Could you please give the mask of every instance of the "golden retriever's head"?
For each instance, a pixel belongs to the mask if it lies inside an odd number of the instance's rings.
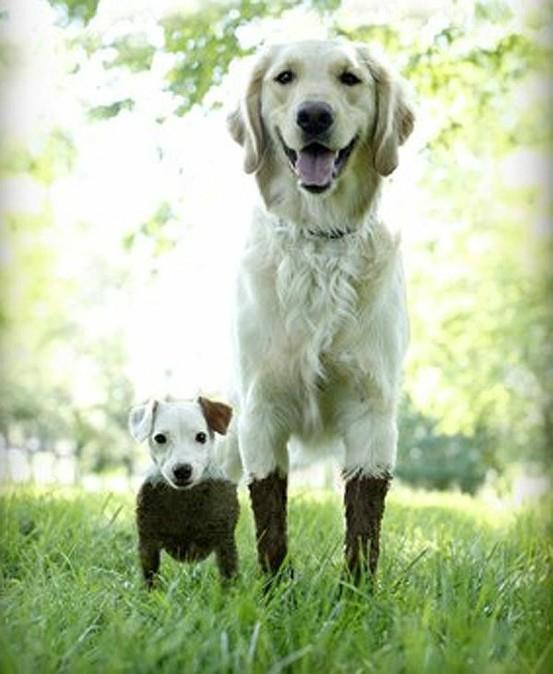
[[[364,161],[367,169],[383,176],[389,175],[398,165],[398,148],[412,132],[414,118],[413,112],[406,102],[401,85],[371,54],[365,46],[338,42],[309,41],[271,47],[260,55],[252,71],[246,93],[239,109],[228,118],[231,135],[245,148],[245,171],[258,174],[269,160],[272,172],[286,170],[302,191],[314,194],[331,193],[347,173],[358,170],[349,167]]]

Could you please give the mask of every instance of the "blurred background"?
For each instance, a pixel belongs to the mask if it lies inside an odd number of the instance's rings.
[[[551,308],[552,266],[551,141],[551,4],[534,0],[374,0],[231,0],[211,3],[175,0],[0,0],[0,368],[0,473],[4,482],[81,484],[87,487],[125,488],[143,468],[146,454],[127,436],[128,407],[151,396],[191,397],[201,392],[226,398],[230,370],[229,319],[234,274],[255,192],[253,180],[243,174],[241,152],[225,131],[225,114],[238,97],[248,59],[261,44],[303,38],[337,36],[365,42],[384,52],[413,88],[418,124],[385,191],[384,217],[403,232],[412,328],[401,413],[398,476],[405,482],[424,488],[490,492],[517,501],[547,488],[547,461],[553,440]],[[303,468],[298,479],[310,484],[333,485],[334,467]]]

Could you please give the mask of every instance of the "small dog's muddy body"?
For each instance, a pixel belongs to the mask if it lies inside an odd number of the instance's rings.
[[[136,514],[139,537],[139,555],[145,581],[150,588],[153,584],[160,565],[160,554],[163,549],[176,560],[189,562],[202,561],[214,552],[222,579],[229,579],[235,576],[238,570],[238,556],[234,533],[239,514],[239,507],[236,484],[224,479],[207,479],[188,489],[176,490],[161,479],[153,477],[146,480],[138,493]]]

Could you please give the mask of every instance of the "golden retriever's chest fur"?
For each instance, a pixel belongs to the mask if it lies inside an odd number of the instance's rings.
[[[371,367],[358,343],[363,340],[370,342],[372,327],[378,329],[377,319],[371,324],[371,313],[378,313],[379,290],[396,256],[397,242],[385,228],[374,222],[361,231],[336,239],[330,239],[295,230],[273,229],[266,240],[257,242],[266,251],[263,257],[258,256],[259,249],[255,246],[249,258],[250,271],[256,276],[255,286],[263,285],[265,325],[270,338],[265,351],[265,370],[269,378],[284,383],[301,395],[308,395],[325,386],[330,378],[367,375]]]
[[[275,288],[282,325],[281,338],[286,344],[274,345],[280,354],[283,345],[288,356],[288,367],[295,371],[302,384],[309,389],[315,387],[326,375],[323,360],[333,352],[335,343],[353,323],[357,322],[359,283],[363,257],[357,256],[355,260],[340,255],[335,249],[342,247],[338,241],[327,244],[335,250],[320,252],[315,250],[315,245],[309,243],[283,254],[275,267]]]

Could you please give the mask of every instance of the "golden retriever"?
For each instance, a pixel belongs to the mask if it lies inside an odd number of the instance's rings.
[[[239,417],[232,436],[248,480],[255,520],[259,563],[265,571],[277,572],[287,554],[286,503],[289,441],[316,449],[330,443],[342,451],[345,483],[346,562],[356,580],[366,568],[376,571],[384,503],[395,462],[397,437],[396,418],[402,363],[409,337],[402,265],[398,240],[378,217],[377,204],[383,176],[391,174],[398,165],[398,148],[412,132],[414,117],[399,80],[363,45],[329,41],[308,41],[269,47],[257,59],[239,108],[229,116],[229,129],[234,139],[244,147],[246,172],[254,174],[261,198],[254,212],[251,231],[241,264],[235,315],[236,378],[235,401]]]

